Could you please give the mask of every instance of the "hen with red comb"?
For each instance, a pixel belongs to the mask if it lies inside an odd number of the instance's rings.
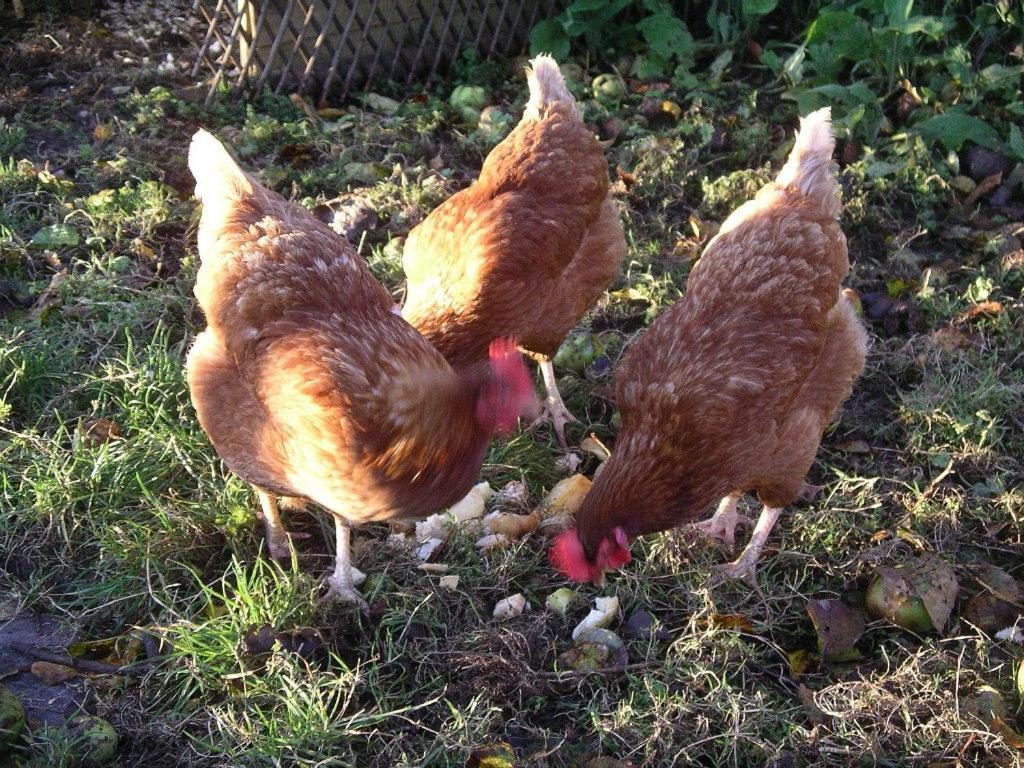
[[[561,447],[566,448],[564,426],[574,419],[561,400],[551,360],[568,334],[611,283],[625,255],[626,246],[618,210],[608,191],[608,168],[602,146],[585,123],[554,59],[541,55],[527,69],[530,98],[520,123],[487,157],[476,182],[448,199],[410,232],[403,248],[403,264],[407,278],[407,296],[402,315],[458,369],[486,360],[492,338],[514,336],[523,350],[539,360],[547,393],[544,409]]]
[[[731,544],[738,518],[737,501],[744,492],[755,491],[764,505],[746,548],[736,561],[720,568],[725,575],[754,581],[759,556],[783,508],[797,497],[826,427],[849,394],[865,363],[866,333],[840,287],[849,269],[847,246],[838,218],[842,207],[832,162],[834,143],[828,108],[803,118],[790,155],[777,177],[728,217],[688,276],[685,294],[634,342],[622,357],[615,374],[615,400],[622,422],[615,444],[576,515],[576,540],[559,546],[555,558],[571,576],[615,560],[620,529],[630,537],[651,534],[700,519],[719,501],[718,513],[701,528]]]
[[[186,360],[188,383],[201,426],[231,471],[256,487],[263,508],[269,553],[288,558],[289,544],[278,510],[277,496],[308,498],[328,510],[336,520],[337,560],[329,583],[332,594],[365,605],[352,583],[349,561],[349,527],[364,522],[430,515],[462,498],[477,479],[489,438],[497,431],[510,429],[533,395],[524,361],[510,339],[491,344],[491,358],[457,370],[395,310],[390,296],[347,242],[302,208],[261,185],[241,169],[220,142],[202,130],[194,137],[188,160],[204,207],[197,237],[201,262],[194,290],[209,326],[197,338]]]

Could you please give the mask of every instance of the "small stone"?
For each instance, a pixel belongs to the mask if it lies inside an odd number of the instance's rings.
[[[1000,152],[993,151],[977,145],[972,145],[967,152],[967,162],[968,172],[973,180],[980,181],[998,173],[1006,174],[1010,168],[1010,160]]]
[[[610,630],[602,628],[592,628],[580,634],[578,639],[583,642],[599,643],[606,646],[612,651],[616,651],[622,648],[624,644],[622,638],[614,632]]]
[[[459,584],[460,578],[456,573],[451,575],[446,575],[441,577],[439,581],[439,586],[444,589],[453,590],[457,588]]]

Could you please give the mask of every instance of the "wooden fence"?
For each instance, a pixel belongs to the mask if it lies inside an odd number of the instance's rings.
[[[208,70],[210,77],[209,100],[220,87],[251,95],[265,88],[313,96],[320,103],[344,99],[352,90],[361,88],[378,76],[410,85],[448,75],[460,51],[471,46],[485,57],[510,55],[524,48],[532,25],[561,11],[565,0],[195,0],[194,10],[206,23],[192,75]]]

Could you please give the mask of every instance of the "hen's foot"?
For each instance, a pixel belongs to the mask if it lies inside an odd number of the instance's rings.
[[[764,506],[762,510],[748,544],[740,555],[735,561],[714,567],[719,577],[713,582],[717,584],[730,579],[741,579],[757,589],[756,572],[756,566],[761,553],[771,531],[782,511],[781,509]]]
[[[705,536],[723,541],[731,553],[735,547],[735,530],[738,522],[748,526],[752,525],[753,521],[744,515],[738,514],[737,505],[740,495],[735,494],[723,498],[718,508],[712,517],[704,521],[694,524],[693,528]]]
[[[338,578],[336,573],[326,579],[328,590],[320,602],[326,602],[332,600],[343,603],[354,603],[365,617],[369,615],[369,606],[366,600],[352,583],[351,576],[347,579]]]
[[[543,423],[551,423],[557,442],[563,451],[568,450],[568,447],[564,432],[567,424],[578,421],[565,406],[558,389],[556,376],[550,358],[540,361],[540,367],[544,382],[546,393],[540,416],[530,425],[530,430]]]
[[[565,436],[565,425],[578,421],[568,410],[559,398],[557,402],[552,402],[549,398],[542,407],[540,416],[532,422],[529,428],[534,429],[543,424],[550,423],[561,450],[568,450],[568,445]]]
[[[369,616],[369,605],[355,587],[350,557],[350,529],[347,522],[336,516],[336,560],[334,572],[327,580],[328,588],[327,593],[322,600],[325,601],[332,598],[344,602],[351,602],[356,604],[365,616]]]
[[[257,494],[260,502],[261,510],[260,516],[265,526],[265,536],[267,547],[267,551],[271,558],[278,562],[290,560],[291,554],[289,539],[281,521],[278,503],[277,499],[267,492],[257,489]]]
[[[742,555],[733,562],[718,565],[713,567],[715,574],[712,580],[714,586],[732,580],[741,580],[753,587],[757,588],[756,570],[757,562],[756,558],[748,557],[746,550]]]

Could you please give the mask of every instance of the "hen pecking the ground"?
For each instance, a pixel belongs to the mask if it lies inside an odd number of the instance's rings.
[[[827,107],[803,118],[792,152],[776,180],[729,216],[688,277],[686,294],[657,320],[627,352],[616,372],[616,400],[622,423],[614,448],[576,517],[577,528],[563,533],[551,550],[552,563],[572,579],[601,581],[604,572],[629,562],[628,543],[635,538],[694,521],[721,499],[717,513],[699,527],[731,544],[738,519],[737,502],[744,492],[755,491],[764,506],[749,543],[737,560],[720,568],[728,576],[753,581],[760,552],[783,508],[795,500],[817,451],[824,430],[850,392],[865,363],[867,335],[840,287],[849,269],[846,241],[837,220],[842,207],[831,161],[835,143]]]
[[[330,594],[366,606],[352,582],[349,554],[350,526],[372,521],[429,515],[463,497],[476,480],[490,436],[514,428],[522,411],[535,406],[533,387],[522,356],[510,339],[490,340],[481,362],[456,372],[416,330],[395,313],[390,297],[349,244],[303,209],[262,186],[240,169],[219,141],[202,129],[193,138],[188,160],[203,207],[198,236],[201,263],[194,291],[208,323],[186,358],[187,380],[200,423],[231,472],[255,487],[262,503],[269,552],[279,558],[290,552],[275,497],[284,496],[313,501],[328,510],[336,521],[337,546],[336,567],[328,581]]]
[[[530,97],[520,124],[487,156],[476,183],[449,198],[411,232],[405,243],[403,259],[408,285],[403,314],[457,369],[486,359],[489,340],[498,336],[518,338],[521,348],[539,360],[546,390],[545,417],[551,421],[559,444],[565,449],[564,425],[573,419],[560,397],[551,359],[566,336],[609,286],[625,256],[626,246],[617,208],[608,191],[608,170],[601,145],[585,123],[554,59],[541,55],[527,69]]]

